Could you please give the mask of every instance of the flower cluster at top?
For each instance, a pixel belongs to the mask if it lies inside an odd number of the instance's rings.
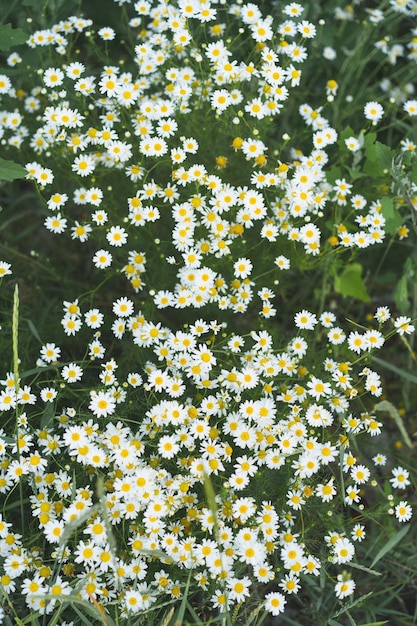
[[[98,248],[91,258],[97,268],[122,270],[136,291],[142,288],[147,255],[134,247],[153,237],[162,261],[175,265],[177,281],[165,284],[161,273],[152,294],[157,307],[201,307],[208,303],[236,312],[244,312],[255,297],[260,297],[259,309],[264,317],[274,316],[270,278],[277,268],[287,270],[301,249],[308,255],[330,254],[335,247],[364,248],[384,241],[384,221],[378,196],[371,201],[355,191],[353,182],[342,177],[329,181],[326,174],[328,151],[338,140],[338,134],[321,112],[304,103],[298,109],[310,138],[308,151],[286,146],[290,138],[285,132],[273,137],[273,150],[264,131],[267,125],[280,130],[280,113],[291,105],[291,96],[299,85],[310,42],[316,35],[316,27],[302,17],[303,7],[293,2],[283,10],[284,19],[276,31],[253,3],[215,8],[217,3],[179,2],[178,6],[166,4],[135,3],[136,16],[129,22],[134,32],[145,25],[130,60],[96,69],[77,61],[55,65],[39,70],[39,83],[28,92],[5,85],[2,91],[18,109],[2,116],[2,126],[10,144],[22,150],[28,142],[36,159],[26,163],[27,176],[38,184],[48,211],[44,226],[55,234],[67,233],[80,242],[94,240]],[[49,30],[36,31],[29,40],[30,47],[54,46],[64,59],[71,36],[86,33],[87,42],[99,46],[101,38],[110,43],[117,36],[110,27],[93,34],[91,20],[72,17]],[[365,106],[363,120],[380,120],[382,106],[371,102]],[[359,140],[353,136],[345,142],[352,155],[361,149]],[[72,183],[59,177],[58,166],[74,172]],[[258,280],[259,275],[269,277],[269,290]],[[277,158],[277,148],[287,155],[286,159]],[[284,254],[274,254],[278,241]],[[215,20],[221,17],[230,21],[228,26]],[[239,30],[232,39],[232,23]],[[333,215],[330,231],[326,216]],[[119,197],[122,183],[127,193]]]
[[[27,179],[35,183],[45,214],[42,218],[47,231],[83,245],[90,284],[63,302],[62,331],[75,344],[70,361],[55,337],[43,343],[36,364],[36,380],[31,386],[14,371],[5,373],[0,394],[0,411],[18,416],[14,441],[5,429],[0,432],[0,493],[12,498],[19,483],[27,487],[38,543],[28,545],[5,517],[0,522],[1,587],[6,594],[23,593],[28,610],[50,615],[64,595],[78,596],[111,610],[117,603],[124,617],[147,610],[161,600],[173,601],[183,596],[191,571],[196,593],[213,609],[223,611],[256,597],[273,616],[283,611],[290,595],[298,593],[307,577],[316,577],[325,566],[338,599],[352,595],[356,584],[346,570],[366,532],[367,506],[362,486],[370,486],[387,461],[380,452],[360,459],[352,444],[359,437],[378,437],[382,426],[369,399],[382,396],[381,376],[369,367],[369,356],[395,334],[405,337],[415,331],[411,319],[379,306],[371,329],[347,330],[331,310],[316,315],[301,305],[287,325],[297,327],[294,336],[280,338],[254,326],[257,313],[265,324],[278,315],[281,277],[330,257],[383,243],[385,222],[380,197],[367,198],[355,189],[356,180],[328,174],[335,147],[353,162],[363,153],[363,133],[343,139],[320,110],[303,101],[296,106],[303,131],[296,146],[281,123],[298,91],[316,25],[303,18],[303,7],[294,1],[283,8],[280,22],[262,14],[256,4],[192,0],[120,2],[132,9],[128,43],[110,27],[96,29],[90,19],[72,16],[49,29],[33,32],[27,44],[49,58],[29,91],[0,76],[1,130],[5,143],[26,155]],[[390,469],[388,487],[404,491],[411,483],[408,469],[400,466]],[[363,125],[377,123],[384,110],[373,100],[363,105]],[[410,520],[413,511],[405,498],[393,504],[390,510],[400,522]],[[175,327],[181,309],[198,309],[199,320],[189,313],[188,323]],[[314,517],[313,531],[322,541],[319,548],[303,522],[306,511]],[[111,50],[118,43],[128,46],[128,52],[114,60]],[[413,100],[405,101],[404,115],[415,116]],[[9,262],[0,264],[0,277],[12,273]],[[240,321],[244,312],[250,312],[250,330]],[[77,45],[86,53],[75,61]],[[106,280],[114,281],[105,298]]]

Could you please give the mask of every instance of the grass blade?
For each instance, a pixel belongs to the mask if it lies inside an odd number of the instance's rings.
[[[375,411],[384,411],[388,413],[392,418],[395,422],[405,442],[409,448],[413,447],[411,440],[404,426],[403,420],[394,405],[387,401],[380,401],[374,408]]]
[[[191,577],[191,571],[190,573],[187,582],[183,597],[178,612],[178,614],[175,620],[174,625],[175,626],[182,626],[188,600],[188,593],[190,585]]]
[[[371,565],[371,569],[396,545],[401,541],[410,530],[410,526],[408,525],[403,528],[390,539],[380,550],[375,557]]]
[[[372,356],[372,360],[383,367],[395,373],[406,380],[415,384],[417,383],[417,377],[409,372],[398,367],[378,357]]]
[[[350,562],[349,565],[349,566],[371,574],[375,576],[380,576],[383,574],[382,573],[377,571],[370,568],[368,568],[357,563]]]

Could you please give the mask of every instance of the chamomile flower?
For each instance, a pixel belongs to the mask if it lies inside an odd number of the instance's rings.
[[[104,269],[108,267],[112,264],[112,254],[104,249],[99,249],[94,255],[92,260],[95,266],[100,269]]]
[[[81,319],[70,314],[66,314],[61,321],[65,334],[69,336],[73,336],[81,329],[82,323]]]
[[[113,304],[113,311],[117,316],[122,317],[128,317],[132,314],[134,309],[134,305],[132,301],[125,297],[123,297],[116,300]]]
[[[397,333],[401,336],[412,334],[416,328],[411,324],[411,318],[404,316],[398,316],[394,321],[394,326],[396,329]]]
[[[399,489],[404,489],[411,484],[409,478],[409,471],[402,467],[398,466],[393,469],[392,472],[393,478],[389,479],[393,487]]]
[[[361,147],[360,143],[359,143],[358,139],[353,136],[351,136],[345,139],[346,148],[347,147],[349,151],[353,152],[357,152]]]
[[[297,328],[309,330],[313,330],[317,322],[316,315],[304,309],[296,314],[294,318],[295,323]]]
[[[51,196],[47,202],[47,205],[50,210],[54,210],[59,209],[63,206],[64,206],[68,199],[68,195],[64,193],[56,193]]]
[[[61,69],[57,68],[50,68],[45,70],[43,74],[43,78],[44,84],[48,87],[55,87],[59,86],[63,83],[64,77],[64,73]]]
[[[351,536],[353,541],[361,542],[365,539],[366,533],[365,528],[363,525],[359,524],[355,524],[351,532]]]
[[[82,377],[83,371],[81,367],[74,363],[70,363],[62,368],[61,375],[64,380],[69,383],[73,383],[79,381]]]
[[[40,349],[40,355],[42,359],[47,363],[52,363],[58,361],[61,355],[61,348],[53,343],[47,343]]]
[[[53,401],[57,396],[57,391],[55,388],[51,387],[45,387],[41,389],[40,394],[41,399],[45,402],[53,402]]]
[[[102,27],[98,32],[98,36],[105,41],[112,41],[115,37],[116,35],[115,30],[109,27]]]
[[[371,121],[376,124],[377,122],[381,120],[384,114],[384,110],[381,104],[375,101],[371,101],[366,103],[364,107],[364,112],[365,118]]]
[[[127,241],[128,235],[126,231],[123,227],[117,226],[112,226],[107,234],[106,233],[106,238],[109,244],[115,247],[120,247],[124,245]]]
[[[243,278],[247,278],[250,274],[253,268],[253,266],[250,260],[246,258],[239,258],[234,264],[234,273],[236,277]]]
[[[116,406],[116,401],[110,393],[106,392],[92,392],[90,401],[89,405],[89,409],[98,417],[106,417],[114,413]]]
[[[77,157],[75,159],[72,165],[72,170],[81,177],[85,177],[90,175],[94,170],[96,166],[96,160],[94,156],[89,154],[84,153]]]
[[[4,261],[0,261],[0,279],[5,276],[8,275],[12,274],[11,267],[12,267],[11,264]]]
[[[332,547],[333,549],[333,559],[335,563],[342,564],[351,561],[354,555],[355,551],[354,545],[346,538],[343,537],[336,540]]]
[[[410,116],[417,116],[417,100],[413,99],[414,100],[407,100],[407,101],[403,103],[403,108],[406,113]]]
[[[395,507],[395,515],[399,522],[406,522],[410,520],[412,516],[412,507],[405,501],[400,501]]]
[[[352,594],[355,590],[356,584],[352,579],[343,579],[342,575],[338,575],[338,581],[335,586],[335,594],[337,598],[342,599]]]

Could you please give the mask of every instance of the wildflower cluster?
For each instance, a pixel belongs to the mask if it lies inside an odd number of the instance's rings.
[[[15,530],[5,511],[0,520],[0,592],[7,601],[20,594],[28,611],[50,616],[69,597],[63,615],[72,618],[70,598],[80,598],[124,618],[182,599],[185,593],[197,597],[203,610],[224,613],[255,602],[277,616],[305,584],[324,570],[339,600],[351,595],[357,586],[348,569],[366,535],[370,517],[391,511],[398,522],[409,522],[413,511],[405,494],[413,479],[407,467],[388,465],[384,480],[380,475],[387,458],[374,447],[382,428],[376,403],[383,393],[381,377],[373,368],[371,356],[395,335],[404,340],[415,331],[412,318],[379,305],[370,326],[357,331],[331,308],[314,313],[300,303],[282,320],[286,297],[304,272],[383,242],[392,229],[382,188],[367,190],[354,168],[378,149],[375,135],[338,129],[331,121],[338,85],[328,81],[322,95],[328,115],[299,90],[317,28],[295,1],[284,6],[278,18],[263,15],[256,3],[187,0],[118,2],[128,8],[125,40],[115,27],[96,27],[90,18],[74,16],[31,34],[26,45],[44,59],[31,87],[0,75],[0,126],[4,144],[23,155],[26,178],[38,191],[42,226],[81,258],[85,279],[77,292],[66,291],[56,327],[43,329],[31,371],[23,372],[17,359],[1,381],[0,406],[5,422],[0,434],[0,493],[9,501],[25,491],[32,517]],[[383,106],[371,100],[363,104],[362,123],[376,125],[383,116]],[[293,109],[302,132],[289,135],[280,122]],[[376,501],[366,496],[365,488],[378,487],[383,479],[387,492]],[[0,263],[0,279],[12,273],[10,262]],[[342,152],[346,167],[335,166],[335,150]],[[15,52],[7,60],[12,68],[22,60]],[[413,117],[413,101],[407,100],[402,109]],[[369,450],[360,454],[362,439],[369,440]]]
[[[29,608],[49,614],[57,603],[51,596],[74,593],[74,576],[78,595],[108,604],[118,597],[123,613],[144,611],[162,595],[179,599],[185,589],[184,571],[193,570],[199,587],[207,593],[212,607],[226,609],[247,598],[255,581],[276,589],[265,595],[265,606],[275,614],[284,608],[287,594],[298,592],[305,576],[317,576],[322,566],[322,552],[316,552],[301,521],[306,507],[332,510],[334,500],[363,512],[362,485],[370,485],[376,470],[356,457],[350,447],[361,432],[375,438],[383,426],[372,412],[352,413],[351,401],[367,393],[381,395],[380,378],[355,356],[380,347],[385,337],[379,329],[344,336],[330,311],[319,319],[304,309],[294,319],[298,330],[284,350],[278,351],[266,330],[225,339],[220,325],[199,320],[183,333],[141,320],[131,332],[133,342],[154,354],[139,373],[130,372],[124,381],[118,378],[115,359],[103,361],[99,377],[102,386],[76,409],[67,407],[56,415],[61,393],[56,387],[42,386],[38,398],[29,385],[16,384],[12,372],[2,382],[1,407],[4,412],[19,407],[18,436],[12,444],[3,430],[1,447],[3,459],[0,487],[2,494],[11,494],[19,482],[31,486],[31,511],[45,540],[45,552],[27,548],[3,519],[3,588],[11,594],[19,583]],[[352,521],[349,528],[337,518],[325,537],[327,557],[336,566],[350,562],[355,556],[355,542],[365,538],[365,527]],[[309,371],[309,335],[317,332],[317,325],[325,329],[330,346],[347,344],[353,362],[326,359],[321,370]],[[137,418],[137,408],[129,411],[131,423],[109,419],[141,388],[148,408]],[[44,404],[43,416],[51,415],[47,407],[54,406],[55,417],[39,429],[29,409],[40,402]],[[61,378],[70,385],[82,379],[83,369],[72,362],[61,369]],[[404,490],[410,483],[408,471],[400,466],[392,470],[391,487]],[[40,350],[44,361],[57,364],[61,349],[48,343]],[[400,501],[394,510],[399,521],[407,521],[412,513],[407,501]],[[52,558],[60,558],[69,577],[56,576],[51,565]],[[208,501],[203,487],[209,479],[217,494],[212,502]],[[401,317],[394,321],[394,328],[412,330]],[[343,490],[337,481],[338,463],[345,476]],[[349,593],[336,582],[336,594],[342,598]],[[129,547],[122,558],[115,547],[121,543]],[[277,489],[275,473],[287,478]],[[385,310],[376,312],[376,319],[389,317]],[[97,501],[97,480],[102,486],[101,499]],[[83,473],[73,471],[83,466]]]
[[[146,17],[158,19],[158,31],[151,27],[134,50],[132,70],[121,72],[117,65],[105,65],[98,74],[79,62],[39,70],[39,83],[26,96],[9,88],[6,94],[23,99],[25,112],[40,121],[30,135],[20,112],[5,115],[3,126],[14,130],[7,142],[21,149],[28,141],[37,159],[26,163],[27,177],[37,182],[48,212],[44,226],[55,234],[69,233],[71,238],[84,243],[93,239],[98,249],[90,256],[96,268],[123,272],[135,291],[143,290],[147,256],[140,247],[151,236],[154,240],[152,261],[160,256],[177,268],[175,285],[163,283],[163,276],[159,277],[160,287],[152,294],[157,307],[201,307],[208,303],[239,313],[246,311],[257,290],[261,315],[271,318],[276,312],[270,301],[276,296],[271,288],[274,265],[288,270],[301,245],[306,255],[320,255],[324,235],[329,255],[333,246],[364,248],[383,241],[385,220],[378,197],[371,204],[344,177],[327,180],[328,148],[336,143],[338,134],[323,115],[306,103],[298,107],[311,138],[311,149],[304,154],[295,149],[287,149],[288,158],[278,161],[262,137],[263,126],[273,124],[300,81],[309,41],[315,36],[315,26],[302,18],[302,8],[288,8],[283,14],[291,17],[278,28],[279,40],[254,5],[231,6],[228,10],[241,25],[248,61],[238,60],[213,25],[210,43],[198,41],[198,24],[216,18],[216,9],[210,8],[210,18],[202,18],[193,6],[147,9],[129,23],[136,30]],[[87,31],[88,41],[104,38],[103,33],[92,34],[90,21],[72,17],[48,31],[36,31],[29,40],[30,47],[57,46],[63,57],[70,35]],[[60,163],[76,174],[73,182],[64,184],[49,166],[51,150]],[[222,129],[212,143],[219,153],[199,146],[216,125]],[[336,218],[330,234],[323,219],[330,203]],[[128,192],[120,207],[120,175]],[[248,173],[246,177],[230,176],[232,166]],[[273,255],[279,241],[286,255]],[[223,257],[234,259],[226,272]],[[259,284],[259,276],[267,276],[266,284]],[[353,224],[347,228],[343,215]],[[284,133],[282,146],[290,139]],[[259,245],[265,250],[260,260]],[[198,118],[189,114],[198,109]],[[241,254],[251,248],[250,256]]]

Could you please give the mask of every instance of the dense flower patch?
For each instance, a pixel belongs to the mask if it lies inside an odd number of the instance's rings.
[[[0,404],[2,410],[0,492],[5,505],[0,523],[0,589],[3,604],[29,611],[75,620],[77,600],[84,600],[108,617],[127,618],[190,597],[198,614],[228,614],[248,604],[278,616],[311,579],[325,576],[338,600],[354,595],[357,546],[366,541],[369,524],[391,512],[397,522],[409,522],[413,509],[404,495],[412,480],[408,468],[389,462],[377,442],[383,426],[377,407],[384,389],[371,357],[395,336],[406,342],[414,331],[413,319],[385,305],[374,306],[370,320],[347,321],[334,303],[318,305],[299,294],[292,312],[286,299],[311,270],[335,264],[340,294],[347,290],[340,267],[348,266],[356,295],[366,289],[353,259],[365,249],[382,246],[391,235],[406,240],[412,225],[403,203],[394,215],[392,195],[415,210],[417,197],[412,175],[393,195],[380,182],[380,163],[391,150],[384,142],[388,114],[399,133],[399,167],[412,169],[415,146],[409,132],[417,107],[412,84],[402,88],[385,80],[380,85],[381,102],[367,98],[355,118],[338,127],[339,90],[346,87],[330,77],[310,99],[302,86],[311,51],[332,68],[338,50],[324,43],[322,20],[307,19],[302,3],[290,3],[268,16],[257,3],[186,0],[115,2],[126,27],[96,25],[88,18],[73,14],[46,29],[32,30],[26,45],[42,58],[42,67],[33,75],[0,75],[0,132],[15,161],[24,154],[25,176],[37,190],[46,235],[63,254],[75,248],[85,270],[76,293],[71,286],[51,329],[39,329],[39,346],[32,362],[19,363],[19,299],[15,291],[12,367],[2,374]],[[405,45],[377,39],[374,50],[388,65],[416,63],[416,29],[409,27]],[[412,21],[415,2],[390,2],[385,10],[365,9],[368,21],[375,29],[391,17]],[[0,266],[3,281],[14,280],[13,265],[6,259]],[[334,19],[349,22],[353,13],[337,8]],[[18,69],[21,55],[14,51],[8,58],[8,67]],[[11,521],[21,511],[18,529]]]

